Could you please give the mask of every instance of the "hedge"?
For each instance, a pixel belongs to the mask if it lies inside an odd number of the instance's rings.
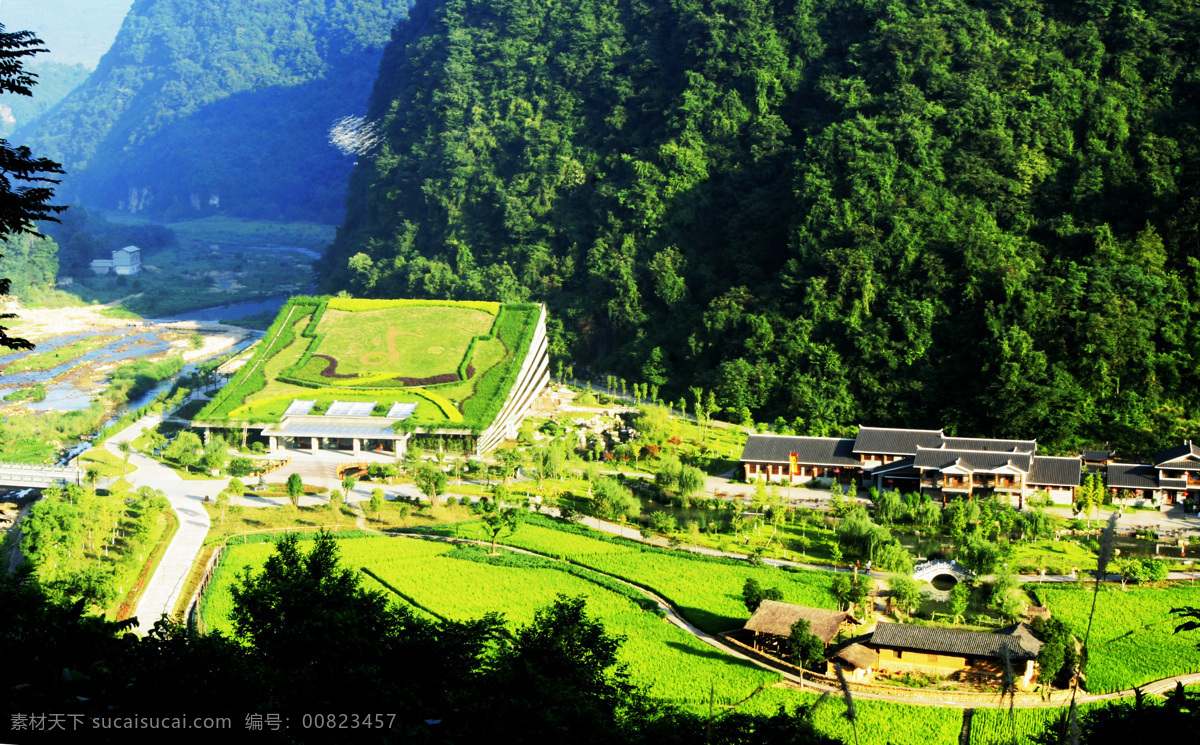
[[[498,314],[502,307],[501,303],[488,301],[460,301],[404,299],[331,298],[328,304],[330,308],[341,311],[354,312],[369,311],[411,306],[441,306],[474,309],[486,312],[494,316]]]

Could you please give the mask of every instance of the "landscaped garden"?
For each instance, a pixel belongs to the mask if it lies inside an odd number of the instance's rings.
[[[444,428],[479,431],[487,427],[499,411],[518,374],[541,312],[537,305],[415,300],[373,300],[297,297],[285,304],[252,358],[212,402],[197,414],[197,419],[208,422],[240,421],[277,422],[294,399],[316,401],[312,414],[325,412],[332,402],[374,402],[374,416],[383,416],[397,403],[417,406],[405,425],[415,428]]]

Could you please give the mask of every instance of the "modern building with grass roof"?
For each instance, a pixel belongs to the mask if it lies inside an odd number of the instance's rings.
[[[410,438],[435,435],[463,440],[464,447],[482,455],[514,436],[533,402],[549,382],[545,307],[539,304],[396,299],[388,300],[296,296],[285,304],[264,337],[220,392],[198,413],[192,426],[210,431],[233,430],[239,438],[248,433],[271,449],[370,451],[403,454]]]

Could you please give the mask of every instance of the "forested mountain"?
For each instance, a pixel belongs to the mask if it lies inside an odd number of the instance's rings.
[[[340,214],[354,155],[341,152],[329,142],[329,128],[342,117],[362,115],[390,28],[405,14],[405,2],[391,0],[136,0],[113,44],[91,77],[44,118],[36,132],[15,134],[36,152],[62,162],[67,171],[59,195],[99,207],[180,216],[222,210],[236,215],[337,220]]]
[[[353,178],[347,219],[329,256],[330,287],[370,295],[543,300],[557,318],[554,353],[580,365],[657,383],[674,399],[696,384],[715,390],[721,407],[771,421],[782,415],[802,433],[833,433],[858,424],[946,427],[961,434],[1038,438],[1049,451],[1085,442],[1112,442],[1128,456],[1197,430],[1200,268],[1199,9],[1182,1],[896,0],[630,0],[494,1],[419,0],[386,52],[369,115],[384,136],[373,157],[361,159]]]
[[[36,86],[32,88],[32,96],[5,94],[0,95],[0,137],[8,137],[17,127],[31,125],[36,119],[61,100],[88,77],[90,70],[81,64],[68,65],[54,62],[36,61],[28,64],[27,69],[36,76]]]

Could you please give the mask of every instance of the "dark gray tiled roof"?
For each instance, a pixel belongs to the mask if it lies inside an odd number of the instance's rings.
[[[1082,461],[1078,458],[1064,457],[1034,456],[1033,465],[1027,480],[1030,485],[1061,486],[1076,487],[1080,485],[1082,472]]]
[[[1038,651],[1026,647],[1027,639],[1024,635],[978,632],[944,628],[879,622],[867,645],[874,648],[884,647],[932,653],[976,657],[1001,658],[1003,647],[1008,647],[1012,661],[1036,658]]]
[[[876,475],[882,475],[888,478],[919,478],[921,472],[913,467],[914,461],[914,457],[907,457],[873,469],[868,473]]]
[[[1200,461],[1193,460],[1185,458],[1173,461],[1160,462],[1156,464],[1156,468],[1172,470],[1180,470],[1193,471],[1200,470]]]
[[[939,447],[943,437],[941,430],[924,430],[881,428],[860,426],[853,450],[856,453],[865,453],[899,455],[915,455],[918,446],[927,447]]]
[[[1166,464],[1186,458],[1189,456],[1200,460],[1200,447],[1193,445],[1190,441],[1186,441],[1180,445],[1160,452],[1156,455],[1154,461],[1156,465]]]
[[[1033,456],[1027,453],[1020,453],[918,448],[913,465],[919,469],[945,469],[961,461],[961,465],[973,471],[993,471],[1002,467],[1011,462],[1013,467],[1028,474],[1032,466]]]
[[[1148,489],[1152,490],[1158,488],[1157,471],[1153,466],[1142,464],[1113,463],[1108,465],[1106,482],[1109,488],[1135,489]]]
[[[838,438],[827,438],[750,434],[741,457],[742,462],[789,463],[789,453],[796,453],[798,463],[811,465],[834,466],[861,466],[860,462],[853,452],[854,440]]]
[[[1099,450],[1083,450],[1081,454],[1081,458],[1086,461],[1104,461],[1111,460],[1115,455],[1115,451]]]
[[[943,437],[942,444],[948,449],[979,451],[1034,453],[1037,448],[1036,440],[1020,440],[973,438]]]

